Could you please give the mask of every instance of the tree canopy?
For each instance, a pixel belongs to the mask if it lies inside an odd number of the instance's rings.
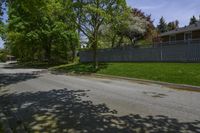
[[[75,25],[71,21],[71,17],[73,17],[73,10],[70,1],[66,2],[59,0],[36,0],[32,1],[22,0],[15,0],[15,1],[8,2],[9,13],[8,11],[9,19],[7,33],[7,45],[11,50],[13,54],[21,60],[27,61],[28,60],[46,60],[49,62],[54,61],[58,61],[67,60],[68,53],[71,51],[75,52],[75,48],[78,44],[78,38]]]
[[[197,19],[195,16],[191,17],[190,20],[189,25],[195,24],[198,20]]]
[[[167,28],[167,24],[164,18],[165,17],[161,17],[159,22],[159,26],[158,24],[157,28],[160,33],[163,33],[167,31],[168,29]]]
[[[141,10],[135,9],[131,9],[127,7],[126,0],[36,0],[32,1],[28,0],[1,0],[1,6],[4,1],[7,6],[9,19],[6,25],[1,22],[1,37],[3,34],[6,42],[6,48],[10,50],[12,54],[17,57],[20,61],[46,61],[50,63],[55,62],[68,62],[74,60],[78,49],[82,47],[80,40],[84,40],[86,42],[86,46],[93,51],[94,66],[98,68],[97,50],[103,46],[114,47],[120,44],[120,45],[128,41],[132,44],[137,40],[151,34],[150,31],[154,29],[153,22],[150,15],[145,15]]]
[[[79,29],[87,38],[89,47],[93,50],[94,54],[94,65],[97,69],[98,66],[97,55],[97,50],[99,46],[99,39],[101,34],[100,32],[101,26],[110,24],[111,23],[114,21],[120,21],[121,15],[122,13],[126,11],[126,1],[124,0],[79,0],[75,3],[78,5],[76,9],[78,11],[79,11],[78,21],[76,21]]]

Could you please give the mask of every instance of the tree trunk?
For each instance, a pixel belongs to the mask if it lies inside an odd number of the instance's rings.
[[[113,48],[115,44],[116,38],[116,34],[115,34],[112,39],[112,46],[111,47]]]
[[[123,36],[121,36],[119,40],[118,46],[122,46],[121,45],[123,41]]]
[[[74,39],[70,38],[70,46],[72,53],[72,62],[74,62],[76,57],[76,47],[73,42],[73,40]]]
[[[134,38],[129,38],[131,42],[131,44],[134,48],[135,44],[135,38],[133,39]]]
[[[51,42],[49,41],[47,41],[47,45],[45,49],[45,55],[49,65],[50,63],[51,65]]]
[[[95,38],[95,41],[93,43],[93,58],[94,68],[97,69],[98,69],[98,65],[97,52],[97,40]]]
[[[51,50],[50,46],[47,50],[47,56],[48,64],[51,64]]]

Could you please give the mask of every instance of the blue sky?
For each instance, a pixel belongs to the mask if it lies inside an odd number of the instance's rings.
[[[2,16],[4,23],[8,18],[8,17],[6,13],[5,12],[4,10],[4,15]],[[2,39],[0,37],[0,48],[4,47],[3,46],[3,42],[4,43]],[[5,8],[5,5],[3,3],[3,8]]]
[[[3,42],[1,38],[0,39],[0,48],[4,47],[3,46]]]
[[[163,16],[167,22],[177,20],[175,19],[179,20],[180,24],[180,26],[183,26],[188,25],[190,17],[194,15],[198,18],[199,18],[200,12],[200,0],[127,0],[128,5],[132,7],[140,9],[146,13],[147,14],[151,14],[155,24],[157,24],[161,16]]]
[[[194,15],[198,18],[199,18],[200,12],[200,0],[127,0],[128,5],[134,8],[136,8],[140,9],[146,13],[147,14],[151,14],[155,24],[157,24],[161,16],[163,16],[166,20],[167,22],[177,20],[179,20],[180,24],[180,26],[183,26],[188,25],[190,17]],[[3,42],[0,38],[0,47],[2,47]],[[4,20],[6,17],[6,15],[4,15]]]

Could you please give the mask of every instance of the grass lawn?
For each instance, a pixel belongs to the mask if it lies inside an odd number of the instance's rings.
[[[62,71],[69,73],[94,73],[119,76],[134,78],[144,79],[160,81],[175,83],[193,85],[200,86],[200,63],[109,63],[107,64],[101,64],[99,70],[97,70],[93,69],[92,64],[79,64],[63,65],[58,67],[54,67],[55,70]]]

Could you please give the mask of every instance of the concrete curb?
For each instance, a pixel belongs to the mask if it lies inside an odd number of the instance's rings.
[[[92,76],[100,78],[118,79],[131,81],[139,83],[146,84],[144,83],[156,84],[168,87],[174,89],[189,91],[191,91],[200,92],[200,86],[195,86],[182,84],[178,84],[165,82],[158,81],[148,80],[143,79],[131,78],[124,77],[118,76],[107,75],[101,74],[91,74]]]
[[[153,84],[161,85],[163,86],[174,89],[181,90],[189,91],[200,92],[200,86],[195,86],[182,84],[178,84],[165,82],[159,81],[147,80],[143,79],[131,78],[118,76],[108,75],[103,74],[89,73],[78,74],[72,73],[60,72],[49,70],[50,73],[55,74],[59,74],[73,76],[91,76],[99,78],[100,78],[117,79],[130,81],[135,82],[142,84],[148,84],[146,83]]]

